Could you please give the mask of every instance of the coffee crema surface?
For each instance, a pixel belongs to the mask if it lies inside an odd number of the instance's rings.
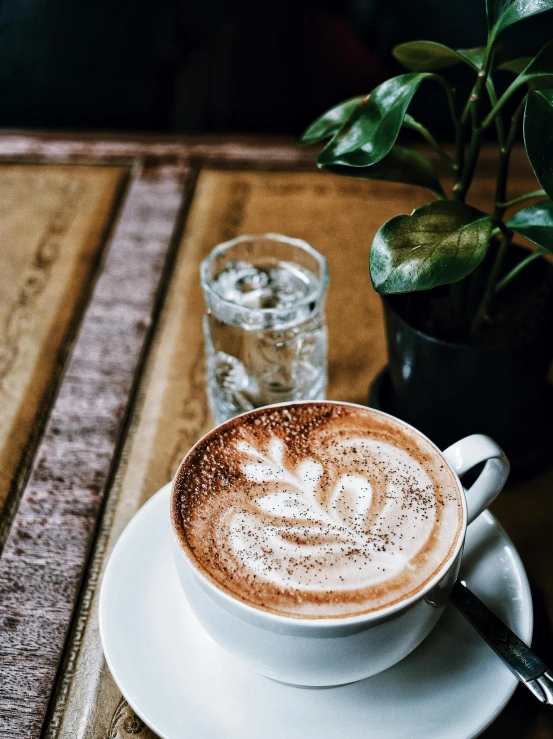
[[[422,436],[390,417],[362,407],[320,402],[262,408],[230,421],[206,437],[188,454],[175,477],[172,501],[172,520],[181,544],[198,570],[235,598],[262,610],[299,618],[325,618],[351,616],[378,610],[410,597],[424,587],[454,551],[462,529],[463,515],[461,495],[455,476],[434,447]]]

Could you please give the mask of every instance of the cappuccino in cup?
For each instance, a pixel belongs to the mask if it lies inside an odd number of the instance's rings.
[[[174,481],[171,512],[174,532],[182,549],[197,572],[233,599],[267,613],[301,620],[338,619],[375,613],[412,598],[429,584],[457,551],[466,526],[463,496],[457,477],[435,446],[415,430],[390,416],[359,406],[321,401],[263,407],[227,422],[204,437],[185,458]]]
[[[330,401],[301,401],[255,409],[224,423],[205,435],[185,456],[174,479],[171,494],[172,539],[176,571],[187,600],[203,628],[221,646],[264,675],[286,683],[309,686],[337,685],[369,677],[400,661],[421,643],[439,620],[459,570],[467,525],[477,517],[503,488],[510,466],[499,445],[481,433],[461,439],[443,452],[413,427],[384,413],[353,404]],[[486,463],[471,488],[465,492],[458,477],[480,463]]]

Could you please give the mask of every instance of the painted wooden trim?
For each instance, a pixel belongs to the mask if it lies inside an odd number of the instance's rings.
[[[210,160],[229,163],[238,163],[254,166],[257,161],[265,169],[275,166],[297,167],[302,166],[314,166],[314,151],[299,146],[295,139],[256,136],[227,138],[220,136],[179,137],[175,136],[150,136],[128,137],[112,136],[76,137],[37,133],[18,135],[0,134],[0,160],[61,162],[68,163],[80,162],[101,163],[128,163],[137,159],[167,163],[187,161]]]
[[[270,169],[315,169],[315,156],[318,146],[303,147],[299,145],[298,138],[255,135],[235,135],[229,136],[214,134],[193,135],[181,134],[117,134],[101,132],[84,133],[15,131],[0,135],[0,161],[85,162],[99,164],[129,163],[137,159],[169,163],[193,161],[224,166]],[[497,166],[497,146],[486,143],[482,148],[479,164],[479,173],[495,173]],[[515,145],[512,154],[512,165],[522,174],[532,174],[523,145]],[[444,169],[435,154],[429,147],[418,146],[434,160],[439,170]]]

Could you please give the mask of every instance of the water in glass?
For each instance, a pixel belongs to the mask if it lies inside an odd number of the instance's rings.
[[[269,237],[250,237],[264,240],[265,247],[243,252],[216,267],[209,279],[209,292],[206,296],[208,309],[204,319],[209,404],[217,424],[239,413],[264,405],[292,400],[325,398],[327,379],[326,364],[327,336],[323,310],[326,287],[326,266],[319,254],[319,274],[307,267],[305,256],[299,261],[291,261],[289,251],[279,255],[280,241],[276,241],[268,248]]]

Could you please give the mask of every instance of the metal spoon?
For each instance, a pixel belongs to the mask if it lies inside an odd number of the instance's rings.
[[[526,686],[540,702],[553,708],[553,672],[544,661],[493,613],[478,597],[471,592],[463,582],[457,581],[452,589],[451,600],[522,684]]]

